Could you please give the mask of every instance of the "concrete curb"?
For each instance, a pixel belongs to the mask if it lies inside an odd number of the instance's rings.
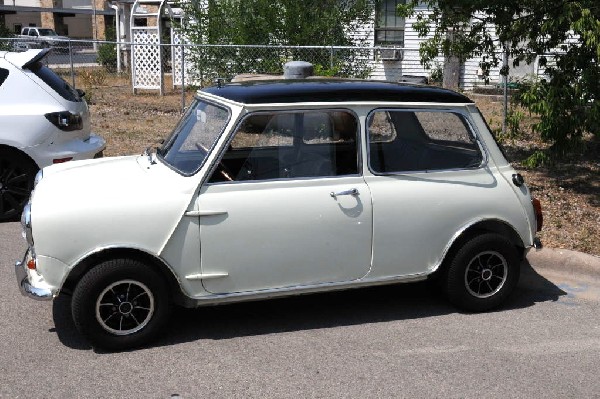
[[[533,268],[569,275],[577,275],[591,279],[600,281],[600,257],[570,250],[560,249],[544,248],[538,251],[532,249],[527,255],[527,259]]]

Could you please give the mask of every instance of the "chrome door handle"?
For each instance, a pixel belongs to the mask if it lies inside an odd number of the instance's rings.
[[[330,196],[333,198],[335,198],[338,196],[348,195],[355,196],[359,195],[359,193],[358,189],[354,188],[350,189],[338,192],[330,192]]]

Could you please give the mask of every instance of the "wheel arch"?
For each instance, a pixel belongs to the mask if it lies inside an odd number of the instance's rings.
[[[62,286],[62,291],[71,295],[78,283],[85,274],[96,266],[105,261],[118,258],[137,260],[147,265],[164,277],[167,282],[170,297],[172,301],[178,304],[186,304],[190,299],[184,294],[179,281],[170,266],[163,260],[158,257],[147,252],[136,248],[114,247],[116,248],[106,248],[90,254],[78,261],[69,273]]]
[[[28,160],[32,165],[34,165],[37,170],[41,169],[35,160],[28,154],[20,149],[13,146],[4,144],[0,144],[0,150],[4,150],[12,152],[21,156]]]
[[[522,239],[516,229],[507,222],[499,219],[486,219],[479,220],[469,224],[457,233],[450,242],[439,266],[435,269],[434,274],[438,274],[446,269],[448,265],[448,260],[452,259],[457,250],[463,245],[474,237],[486,233],[495,233],[507,238],[515,247],[520,257],[523,258],[525,254],[525,246]]]

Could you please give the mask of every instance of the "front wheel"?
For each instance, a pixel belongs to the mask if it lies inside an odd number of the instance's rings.
[[[167,286],[161,276],[149,267],[138,261],[127,259],[117,259],[102,263],[88,272],[77,285],[73,294],[72,305],[72,313],[74,322],[79,331],[91,342],[93,346],[109,350],[121,350],[141,346],[156,338],[166,323],[169,313],[169,302]]]
[[[492,309],[500,305],[510,294],[516,285],[520,275],[520,263],[516,247],[506,238],[497,234],[490,233],[478,236],[465,243],[454,255],[450,260],[445,283],[446,292],[450,301],[459,308],[469,311],[484,311]]]

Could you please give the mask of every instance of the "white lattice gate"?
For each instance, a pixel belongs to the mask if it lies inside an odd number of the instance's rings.
[[[179,32],[175,29],[171,29],[171,42],[173,45],[171,51],[173,82],[173,87],[175,87],[190,84],[190,66],[192,66],[189,47],[184,46],[190,42]]]
[[[136,0],[132,8],[130,21],[131,29],[132,46],[131,57],[132,84],[134,95],[137,89],[159,90],[162,96],[164,89],[164,69],[161,45],[162,31],[162,19],[163,15],[172,15],[171,9],[166,0]],[[142,21],[146,21],[146,26],[140,26]]]

